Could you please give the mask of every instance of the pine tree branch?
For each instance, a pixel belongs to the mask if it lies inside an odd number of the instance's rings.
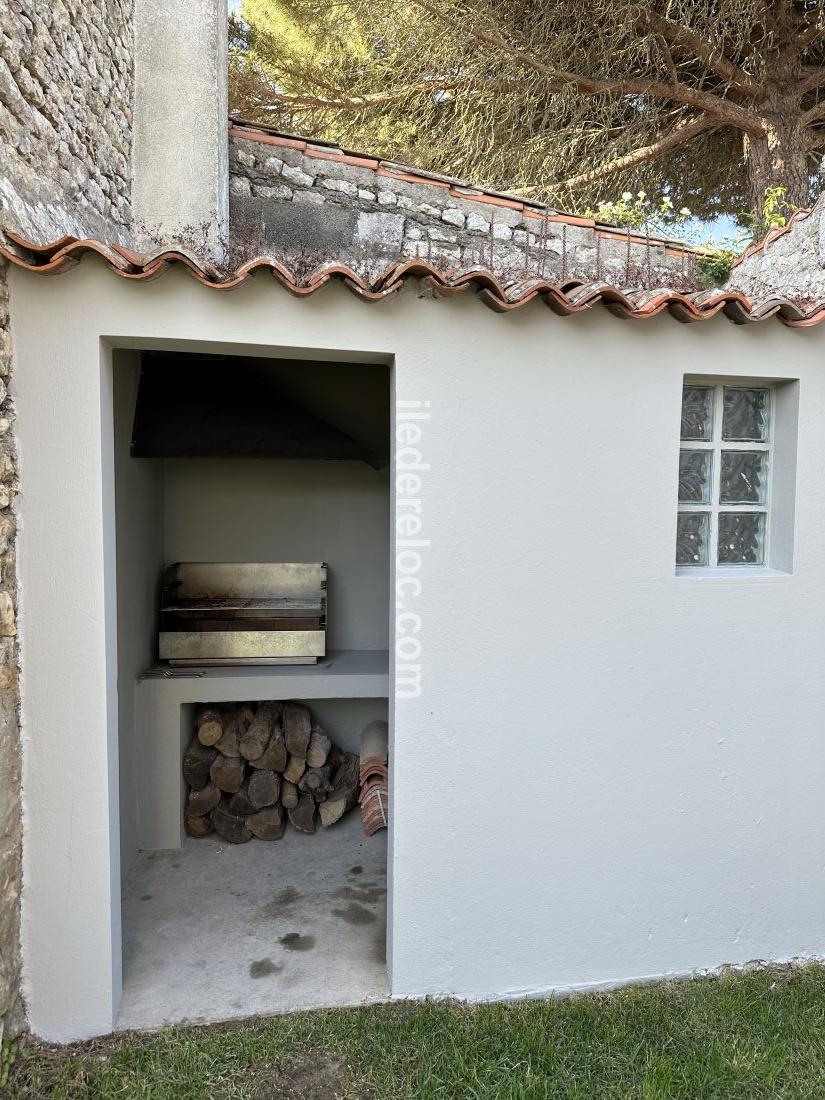
[[[825,85],[825,67],[806,67],[803,71],[803,78],[799,86],[800,95],[804,95]]]
[[[687,27],[670,19],[648,11],[643,18],[643,22],[651,29],[659,34],[671,45],[681,47],[689,51],[695,59],[708,67],[719,77],[742,94],[758,99],[765,95],[765,88],[753,80],[745,71],[725,57],[720,47],[698,35]]]
[[[674,86],[678,84],[678,74],[674,60],[667,41],[662,35],[657,34],[653,37],[656,45],[660,52],[671,77],[671,81]]]
[[[568,190],[578,187],[588,185],[599,180],[645,163],[691,140],[702,133],[708,132],[718,127],[718,121],[705,115],[686,122],[678,123],[672,130],[647,146],[641,147],[580,174],[548,185],[548,189],[559,190]]]
[[[469,21],[460,27],[428,0],[411,0],[416,5],[456,33],[471,36],[484,45],[499,50],[522,65],[546,77],[545,91],[558,91],[572,86],[582,95],[614,94],[647,96],[695,108],[713,115],[719,123],[759,136],[764,135],[764,125],[759,115],[721,97],[681,84],[674,85],[648,79],[594,78],[556,68],[546,64],[533,55],[512,46],[501,36],[474,27]]]
[[[523,94],[528,86],[525,79],[499,80],[490,80],[475,78],[468,78],[461,80],[442,81],[435,79],[404,84],[389,91],[358,96],[337,96],[329,98],[308,93],[300,94],[283,93],[272,89],[268,100],[255,104],[256,109],[275,109],[282,106],[322,110],[359,111],[375,107],[387,106],[408,100],[411,96],[424,93],[434,96],[438,93],[462,91],[487,91]]]
[[[821,40],[825,39],[825,27],[821,24],[813,24],[805,29],[795,40],[795,46],[800,50],[804,50]]]
[[[803,130],[825,120],[825,102],[820,102],[801,115],[800,124]]]

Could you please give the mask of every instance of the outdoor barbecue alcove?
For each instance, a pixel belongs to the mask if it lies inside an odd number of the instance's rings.
[[[118,1027],[143,1027],[361,1001],[386,996],[386,831],[366,839],[356,810],[330,829],[307,836],[288,828],[282,840],[231,845],[214,836],[200,839],[184,836],[181,761],[199,705],[299,699],[343,750],[358,752],[360,732],[369,721],[388,717],[390,366],[386,363],[121,350],[114,353],[114,416],[123,960],[123,990]],[[168,668],[158,661],[159,610],[164,569],[177,562],[328,562],[326,656],[315,665]]]

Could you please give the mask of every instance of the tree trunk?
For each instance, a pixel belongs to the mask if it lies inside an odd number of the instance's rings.
[[[810,185],[811,167],[806,150],[806,141],[798,120],[798,110],[790,107],[767,114],[766,131],[764,136],[745,135],[743,148],[748,187],[748,196],[751,209],[761,221],[767,188],[779,186],[785,189],[785,201],[793,206],[806,207],[810,205]]]

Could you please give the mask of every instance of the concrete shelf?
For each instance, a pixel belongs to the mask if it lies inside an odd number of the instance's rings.
[[[179,703],[247,701],[264,699],[387,698],[389,694],[389,659],[387,650],[341,650],[330,652],[315,665],[171,668],[165,665],[152,666],[140,679],[141,692],[157,692]]]
[[[315,665],[179,668],[157,665],[144,672],[135,685],[135,727],[141,750],[136,754],[136,786],[138,793],[137,831],[141,850],[175,849],[180,848],[184,791],[181,773],[182,750],[192,736],[195,704],[204,703],[245,702],[296,699],[314,701],[313,712],[342,746],[357,751],[352,735],[371,719],[387,716],[384,702],[389,696],[389,659],[387,650],[371,651],[345,650],[332,651]],[[349,744],[339,736],[340,728],[324,716],[331,711],[330,718],[341,716],[343,724],[351,726]]]

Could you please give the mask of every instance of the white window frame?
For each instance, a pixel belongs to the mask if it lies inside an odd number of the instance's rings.
[[[677,573],[691,573],[698,570],[761,570],[767,568],[770,560],[772,493],[774,458],[776,394],[774,385],[765,381],[700,379],[684,378],[681,392],[688,388],[713,389],[713,410],[711,440],[682,440],[680,431],[679,452],[693,450],[711,452],[710,502],[679,502],[677,484],[677,509],[679,514],[692,513],[709,514],[708,559],[706,563],[677,563]],[[761,451],[767,455],[767,473],[763,503],[720,503],[722,451]],[[750,441],[722,440],[725,389],[760,389],[768,392],[767,424],[766,440],[762,441]],[[718,562],[718,534],[720,513],[757,513],[765,515],[761,562]]]

